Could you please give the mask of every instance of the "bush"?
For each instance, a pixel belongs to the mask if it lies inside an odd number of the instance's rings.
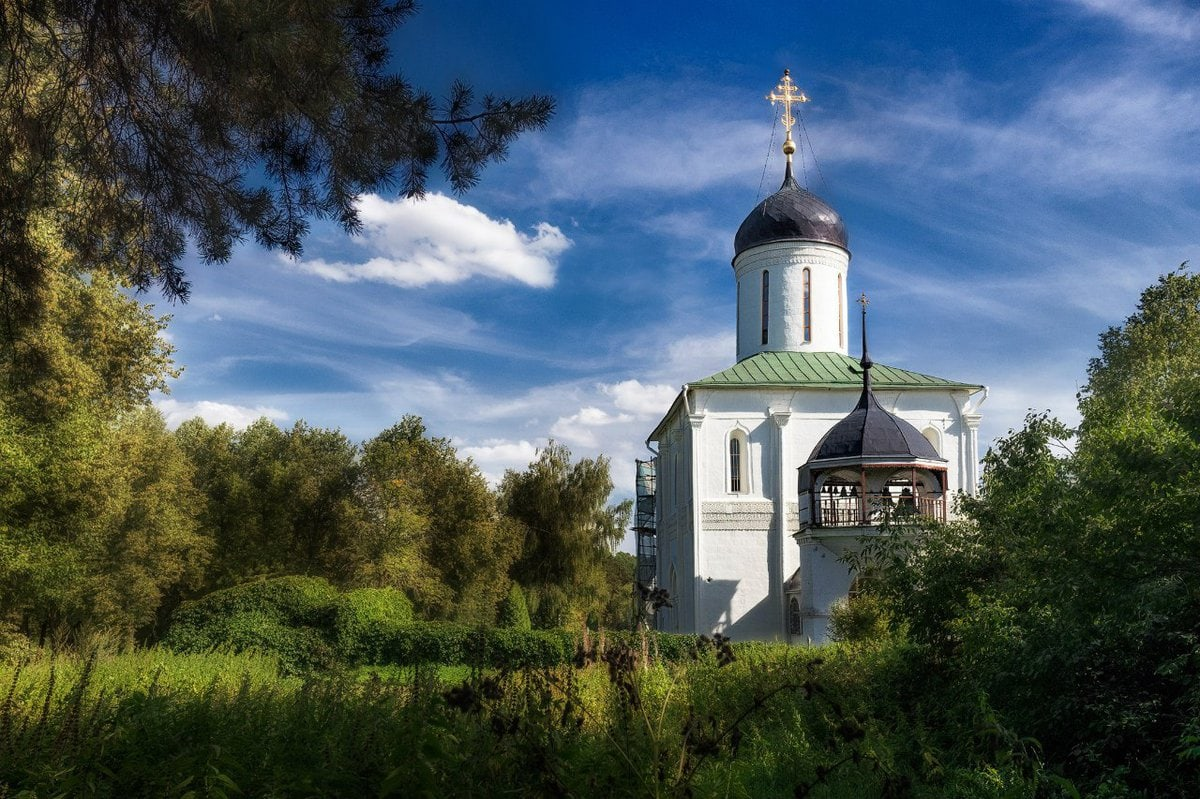
[[[332,632],[341,596],[337,589],[321,578],[289,576],[257,581],[213,592],[199,599],[185,603],[173,614],[171,624],[161,643],[175,652],[204,652],[216,649],[227,649],[235,652],[254,651],[276,654],[284,670],[293,671],[333,665],[335,661]]]
[[[830,635],[833,640],[850,643],[859,643],[883,638],[888,635],[890,627],[890,617],[882,600],[871,594],[862,594],[851,600],[840,600],[834,604],[830,618]]]
[[[350,591],[336,602],[334,625],[334,637],[338,654],[343,661],[354,664],[372,662],[377,662],[385,642],[394,632],[396,628],[413,623],[413,607],[406,595],[393,588],[363,588]]]

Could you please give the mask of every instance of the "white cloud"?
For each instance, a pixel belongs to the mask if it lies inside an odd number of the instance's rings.
[[[527,465],[535,460],[540,446],[528,440],[488,439],[477,445],[456,447],[459,457],[471,458],[492,486],[497,486],[507,470],[523,470]]]
[[[593,406],[586,406],[570,416],[560,417],[551,427],[550,432],[552,437],[570,444],[593,448],[598,446],[601,438],[597,433],[596,428],[601,428],[616,424],[625,424],[633,421],[633,417],[626,413],[614,414]]]
[[[260,418],[265,417],[274,421],[286,421],[289,417],[286,412],[277,408],[260,405],[251,407],[210,401],[181,402],[174,399],[166,398],[157,400],[155,405],[163,415],[168,427],[173,429],[186,420],[196,417],[204,419],[210,425],[228,424],[235,429],[243,428]]]
[[[365,195],[358,204],[363,230],[357,241],[371,257],[359,262],[302,259],[295,263],[301,269],[334,282],[383,282],[407,288],[438,284],[455,284],[477,277],[517,282],[542,289],[554,285],[558,258],[573,244],[558,227],[545,222],[536,223],[533,234],[521,233],[509,220],[494,220],[477,209],[436,192],[421,199],[386,200],[374,194]]]
[[[601,384],[600,388],[603,393],[611,397],[616,408],[643,418],[659,417],[666,412],[678,391],[675,387],[665,384],[644,384],[636,379],[629,379],[613,384]]]
[[[677,378],[680,382],[701,379],[731,366],[736,361],[736,332],[731,329],[735,319],[728,319],[719,333],[683,335],[671,341],[667,348],[666,357],[661,369],[668,378]]]

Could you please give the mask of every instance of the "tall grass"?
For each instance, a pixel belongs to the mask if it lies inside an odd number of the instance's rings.
[[[0,796],[74,797],[567,796],[1030,796],[1036,783],[1036,762],[1017,746],[945,741],[921,726],[937,714],[905,702],[902,656],[827,648],[818,652],[770,646],[745,650],[732,662],[718,643],[687,664],[654,663],[628,647],[582,651],[577,665],[534,670],[476,672],[449,687],[432,668],[409,670],[396,679],[339,677],[281,677],[271,659],[245,655],[180,655],[152,650],[87,658],[39,658],[0,666]]]

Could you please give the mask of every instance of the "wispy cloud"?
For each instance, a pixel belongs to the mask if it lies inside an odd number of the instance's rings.
[[[630,80],[586,88],[578,98],[578,114],[552,136],[544,135],[531,140],[542,175],[539,188],[548,196],[578,200],[607,198],[631,191],[664,192],[693,192],[725,181],[745,182],[760,169],[765,152],[764,121],[770,126],[770,108],[761,103],[758,116],[737,113],[748,101],[744,92],[708,84],[701,89],[689,81]]]
[[[1178,2],[1148,2],[1144,0],[1065,0],[1070,3],[1095,14],[1113,19],[1137,33],[1187,42],[1200,41],[1200,10]]]
[[[544,221],[536,224],[530,234],[520,232],[511,221],[493,219],[477,209],[436,192],[421,199],[387,200],[372,194],[364,195],[358,206],[363,229],[356,241],[369,257],[361,261],[331,261],[319,258],[297,260],[296,267],[334,282],[380,282],[408,288],[439,284],[457,284],[476,277],[518,282],[538,289],[554,285],[558,259],[571,245],[570,239],[557,227]]]

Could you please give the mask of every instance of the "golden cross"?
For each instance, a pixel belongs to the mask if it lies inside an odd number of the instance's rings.
[[[778,102],[783,102],[784,110],[781,119],[785,127],[786,135],[784,146],[784,151],[790,161],[791,156],[795,149],[791,141],[791,130],[795,122],[792,112],[792,104],[809,102],[809,98],[802,91],[797,88],[790,77],[790,69],[785,69],[781,81],[771,93],[765,96],[773,105]]]
[[[861,293],[858,302],[862,307],[865,314],[866,308],[869,304],[869,300],[865,293]]]

